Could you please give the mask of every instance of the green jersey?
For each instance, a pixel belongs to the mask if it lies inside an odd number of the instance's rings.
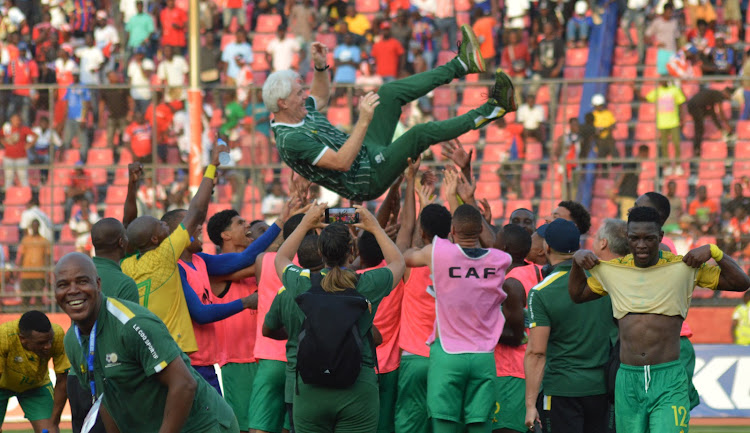
[[[546,362],[542,387],[546,395],[566,397],[594,396],[606,393],[606,374],[605,367],[610,355],[611,342],[617,331],[612,318],[611,302],[608,297],[576,305],[571,299],[568,290],[569,273],[572,265],[569,261],[558,264],[550,275],[530,291],[528,301],[530,317],[530,328],[543,326],[551,328],[546,353]]]
[[[310,275],[310,270],[291,265],[285,269],[282,278],[283,286],[275,298],[265,318],[264,326],[273,329],[285,328],[289,337],[287,341],[287,363],[286,398],[287,402],[291,402],[293,388],[296,372],[296,359],[298,339],[305,318],[304,314],[296,303],[296,297],[309,290],[311,286]],[[393,273],[386,267],[365,272],[361,274],[356,288],[358,292],[364,296],[370,301],[372,308],[360,318],[358,325],[362,338],[363,344],[362,355],[363,365],[370,367],[375,367],[374,360],[368,339],[363,337],[370,331],[377,308],[382,299],[391,292],[393,281]]]
[[[217,425],[228,426],[233,422],[222,416],[231,410],[215,390],[191,367],[189,359],[179,348],[164,324],[152,312],[137,304],[102,296],[100,309],[96,324],[94,375],[97,395],[104,394],[103,404],[122,432],[158,432],[162,424],[168,389],[159,382],[155,375],[180,356],[198,384],[190,413],[181,432],[206,432]],[[82,335],[79,343],[75,331],[76,326],[71,326],[64,338],[65,350],[73,368],[71,369],[85,389],[89,390],[88,367],[89,335]]]
[[[276,139],[277,147],[282,160],[301,176],[310,181],[318,184],[345,197],[358,201],[368,200],[371,187],[371,162],[367,146],[363,145],[349,170],[345,172],[325,169],[316,166],[326,151],[338,151],[344,144],[349,136],[336,128],[329,122],[326,116],[317,111],[314,98],[308,96],[306,103],[308,114],[303,121],[297,124],[288,124],[275,122],[271,123]]]
[[[118,263],[108,259],[98,257],[94,257],[93,260],[102,283],[102,293],[106,296],[128,301],[139,304],[139,293],[135,281],[131,278],[123,273]]]

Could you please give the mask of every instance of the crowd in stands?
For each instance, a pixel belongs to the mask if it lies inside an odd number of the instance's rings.
[[[673,202],[671,233],[689,244],[714,239],[727,251],[749,258],[750,199],[744,196],[750,174],[750,141],[744,140],[750,125],[750,57],[744,51],[746,4],[737,0],[621,1],[611,77],[650,80],[643,83],[615,82],[591,100],[592,112],[581,113],[585,64],[603,48],[588,43],[613,2],[529,0],[327,0],[200,0],[200,81],[204,96],[203,131],[204,162],[217,134],[225,137],[231,148],[232,163],[223,170],[216,201],[243,209],[247,218],[274,219],[291,171],[281,168],[259,88],[271,71],[293,68],[305,78],[312,73],[308,49],[313,40],[326,44],[335,88],[327,115],[333,124],[347,131],[356,119],[356,98],[386,82],[440,65],[454,56],[459,24],[471,23],[491,72],[500,66],[514,78],[520,109],[484,131],[467,133],[460,141],[478,157],[478,195],[486,197],[498,220],[515,206],[532,208],[547,216],[561,199],[576,198],[578,186],[589,170],[596,173],[590,208],[596,225],[605,218],[623,214],[640,192],[661,189]],[[28,215],[38,215],[40,236],[52,242],[53,259],[71,250],[91,251],[82,240],[100,215],[119,217],[128,179],[126,165],[133,161],[161,164],[146,177],[138,195],[142,213],[157,216],[186,204],[189,198],[185,167],[190,145],[189,119],[185,101],[189,70],[187,43],[187,1],[95,0],[0,0],[0,75],[8,86],[0,88],[0,149],[4,187],[0,256],[8,263],[29,257],[15,246],[34,233]],[[398,134],[417,124],[462,113],[486,95],[488,87],[469,78],[459,86],[440,89],[405,108]],[[439,162],[444,160],[437,145],[426,159]],[[724,78],[707,83],[697,78],[712,75]],[[613,161],[585,164],[592,157]]]

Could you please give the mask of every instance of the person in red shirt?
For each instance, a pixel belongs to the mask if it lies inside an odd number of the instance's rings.
[[[30,125],[31,95],[31,89],[26,86],[36,83],[39,76],[39,70],[36,62],[32,59],[27,59],[24,54],[15,60],[10,61],[7,67],[7,78],[16,86],[9,96],[8,109],[8,113],[13,114],[17,113],[21,115],[21,120],[24,125]],[[26,44],[22,42],[22,47]],[[25,47],[23,51],[25,54]]]
[[[84,163],[81,161],[77,161],[72,175],[70,184],[66,190],[66,199],[64,207],[64,218],[66,221],[70,219],[72,207],[76,203],[81,200],[85,200],[90,203],[94,203],[94,185],[92,180],[88,171],[84,169]]]
[[[152,150],[152,133],[151,124],[146,121],[143,112],[136,111],[133,120],[127,127],[123,136],[123,142],[128,144],[134,157],[143,163],[147,163],[151,162]]]
[[[495,70],[494,66],[497,53],[495,46],[495,30],[497,26],[497,20],[490,15],[489,12],[485,13],[481,8],[476,8],[474,12],[475,21],[472,27],[480,43],[480,50],[485,60],[487,70],[490,77]]]
[[[399,73],[403,66],[405,50],[399,41],[391,36],[391,26],[389,22],[383,22],[380,27],[382,32],[382,39],[374,44],[371,51],[371,56],[375,59],[376,67],[376,74],[382,77],[385,82],[392,81],[398,77]]]
[[[2,164],[4,173],[5,187],[7,188],[13,185],[15,175],[17,175],[21,186],[28,187],[28,160],[27,151],[34,146],[38,137],[27,126],[23,126],[21,122],[21,117],[17,114],[12,114],[10,118],[9,124],[4,125],[0,131],[0,144],[5,150]]]
[[[166,7],[160,12],[160,20],[162,28],[162,46],[168,46],[179,47],[184,51],[186,44],[186,26],[188,18],[186,11],[175,6],[175,0],[167,0]]]

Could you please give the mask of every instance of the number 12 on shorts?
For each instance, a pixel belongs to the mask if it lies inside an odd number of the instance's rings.
[[[684,406],[670,406],[673,410],[675,419],[675,425],[679,427],[688,427],[686,420],[689,412],[687,410]]]

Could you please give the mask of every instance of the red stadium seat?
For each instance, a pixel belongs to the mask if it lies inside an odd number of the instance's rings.
[[[60,224],[64,223],[64,215],[65,211],[63,205],[52,205],[52,208],[45,207],[41,210],[48,212],[53,224]]]
[[[596,198],[592,198],[591,209],[590,209],[592,216],[596,216],[600,218],[609,218],[616,217],[618,213],[618,207],[611,199],[607,198]]]
[[[610,109],[618,122],[629,122],[632,117],[632,108],[630,104],[610,104],[608,108]]]
[[[103,185],[107,184],[108,180],[107,169],[103,168],[89,168],[88,171],[89,177],[94,185]]]
[[[63,163],[67,165],[73,165],[79,161],[81,160],[80,154],[79,150],[75,149],[66,149],[63,154]]]
[[[527,199],[507,199],[505,205],[506,215],[510,215],[514,210],[521,208],[529,209],[533,209],[531,200]]]
[[[42,186],[39,190],[38,198],[42,207],[52,204],[59,204],[65,202],[65,191],[63,187]]]
[[[614,65],[621,66],[630,66],[638,64],[638,50],[633,50],[628,47],[616,47],[614,53],[613,59]]]
[[[735,179],[739,179],[743,177],[750,177],[750,161],[735,161],[733,168],[733,175]]]
[[[20,236],[19,235],[19,227],[16,225],[0,225],[0,240],[5,244],[18,244]]]
[[[455,53],[451,51],[443,50],[445,51],[441,51],[438,53],[437,62],[437,66],[439,66],[447,63],[452,60],[455,56]]]
[[[61,228],[60,237],[60,242],[63,243],[74,243],[75,241],[75,237],[70,226],[66,224]]]
[[[632,85],[626,84],[611,84],[608,88],[608,100],[613,103],[618,103],[631,102],[634,98],[634,91]]]
[[[250,203],[247,203],[243,206],[241,216],[247,220],[263,219],[263,216],[261,210],[261,203],[258,202],[254,204]]]
[[[220,48],[223,52],[227,44],[235,42],[236,38],[233,34],[226,33],[221,37],[220,44]],[[252,39],[253,46],[257,45],[256,44],[256,41],[259,35],[256,34],[256,37]]]
[[[636,66],[613,66],[612,71],[612,77],[617,78],[626,78],[635,79],[638,75]]]
[[[489,200],[500,199],[500,186],[499,182],[488,182],[478,181],[476,187],[475,195],[478,199],[485,198]]]
[[[720,179],[724,177],[726,173],[724,161],[701,161],[699,164],[698,176],[699,180],[714,179]]]
[[[434,90],[433,97],[433,104],[436,106],[452,106],[456,104],[457,99],[456,92],[455,88],[451,87],[439,87]]]
[[[355,4],[357,12],[362,13],[376,13],[380,11],[380,4],[379,0],[356,0]]]
[[[124,215],[124,207],[121,205],[107,205],[104,212],[104,217],[109,218],[114,218],[121,221]]]
[[[53,248],[54,261],[59,261],[63,256],[67,254],[75,251],[75,246],[71,244],[67,245],[56,244]]]
[[[494,182],[500,185],[500,179],[498,173],[501,168],[501,164],[491,163],[483,163],[479,168],[479,181],[489,181]]]
[[[275,33],[278,29],[282,22],[282,17],[277,14],[262,14],[258,16],[256,27],[255,29],[256,33]]]
[[[88,151],[87,165],[94,166],[110,166],[114,164],[114,161],[112,149],[108,148],[93,148]]]
[[[473,145],[479,143],[480,134],[479,130],[471,130],[466,133],[460,136],[459,139],[464,145],[469,144]],[[465,106],[463,105],[458,108],[457,115],[458,117],[468,112],[474,108],[474,106]]]
[[[265,53],[259,52],[254,52],[252,66],[253,70],[258,71],[270,71],[270,65],[267,58]]]
[[[110,185],[107,189],[105,203],[108,205],[120,205],[124,204],[126,199],[127,193],[127,187],[120,186],[114,185]]]
[[[578,118],[580,111],[580,105],[571,103],[570,104],[566,104],[559,107],[557,111],[557,123],[566,123],[569,119],[574,117]]]
[[[495,221],[504,217],[504,203],[500,198],[495,200],[488,200],[490,207],[492,215],[492,219]],[[498,186],[499,188],[499,183]]]
[[[650,47],[646,49],[645,64],[649,66],[654,66],[657,64],[658,52],[658,48],[656,47]]]
[[[656,139],[656,123],[639,123],[636,129],[635,138],[640,141],[652,141]]]
[[[639,180],[637,192],[640,195],[644,194],[647,192],[653,191],[655,190],[654,185],[654,180],[652,179],[647,179],[645,180]]]
[[[562,96],[567,103],[579,104],[581,100],[583,92],[583,85],[572,84],[563,88],[564,91]]]
[[[656,116],[656,108],[655,104],[645,103],[640,103],[638,110],[638,119],[639,123],[648,122],[655,122]]]
[[[524,180],[536,180],[540,178],[540,165],[536,164],[523,164],[522,168],[521,179]]]
[[[537,161],[543,159],[543,145],[535,140],[528,138],[525,144],[525,159],[529,161]]]
[[[275,34],[256,34],[253,38],[252,43],[252,47],[254,52],[253,57],[260,55],[265,56],[266,49],[271,40],[272,40],[276,37]]]
[[[544,219],[551,218],[553,212],[557,205],[561,201],[558,199],[543,199],[539,201],[538,216],[538,220],[543,222]]]
[[[483,162],[502,162],[507,156],[507,146],[500,144],[489,144],[489,143],[485,146],[483,158]]]
[[[619,46],[629,46],[629,41],[626,34],[624,29],[618,27],[617,33],[616,44]],[[638,34],[637,30],[633,27],[629,29],[631,36],[631,38],[634,43],[638,43]]]
[[[698,186],[702,185],[706,186],[707,192],[707,196],[711,198],[720,198],[723,194],[723,179],[699,179]]]
[[[646,66],[644,69],[643,76],[646,78],[658,78],[661,76],[660,75],[656,66]]]
[[[722,141],[704,141],[701,146],[701,158],[708,159],[726,159],[728,154],[726,142]]]
[[[570,80],[582,80],[585,76],[585,67],[569,67],[567,66],[563,68],[563,78]]]
[[[336,46],[336,36],[332,33],[325,34],[319,33],[316,37],[316,41],[324,45],[328,48],[330,53],[334,53],[333,52]]]
[[[548,85],[541,85],[538,90],[536,94],[536,99],[535,97],[536,104],[541,104],[546,106],[551,100],[551,97]]]
[[[587,62],[589,53],[589,48],[569,48],[566,52],[566,57],[565,64],[567,68],[567,66],[576,67],[585,66]]]
[[[22,212],[25,210],[25,206],[16,206],[6,205],[5,207],[4,205],[2,224],[9,225],[18,225],[20,221]]]
[[[10,186],[5,189],[5,199],[3,203],[5,205],[26,205],[30,201],[32,194],[31,187],[14,186]]]
[[[489,92],[487,88],[483,86],[468,86],[464,88],[462,99],[462,106],[470,106],[474,107],[482,105],[487,100],[487,96]]]
[[[603,178],[597,178],[594,183],[593,193],[595,197],[599,197],[603,198],[610,197],[611,192],[614,188],[614,180]]]
[[[562,185],[560,182],[556,182],[544,181],[542,184],[542,199],[549,199],[560,200],[562,197]]]
[[[472,7],[472,3],[471,0],[455,0],[455,10],[458,12],[463,12],[470,11]]]

